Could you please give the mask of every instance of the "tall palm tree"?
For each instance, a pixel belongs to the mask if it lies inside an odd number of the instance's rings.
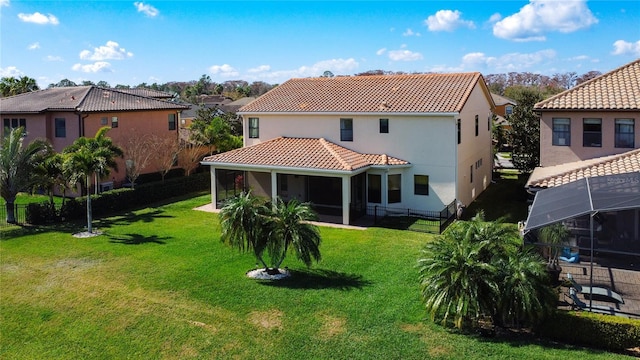
[[[290,249],[294,251],[298,259],[302,261],[306,266],[310,266],[313,260],[319,261],[321,258],[319,247],[321,239],[318,227],[308,222],[317,219],[317,215],[311,208],[310,203],[301,203],[296,200],[292,200],[287,203],[278,198],[276,205],[272,209],[271,234],[268,250],[272,261],[272,269],[277,272],[279,267],[282,263]]]
[[[262,256],[265,249],[266,249],[269,236],[266,226],[269,209],[261,198],[252,196],[249,191],[229,199],[222,208],[219,214],[222,230],[221,241],[243,252],[252,251],[259,262],[266,268],[269,268]]]
[[[64,175],[62,164],[64,159],[63,155],[54,151],[51,147],[48,151],[40,153],[42,154],[38,158],[36,167],[34,169],[34,173],[37,178],[37,185],[46,189],[49,196],[50,205],[54,207],[54,202],[53,198],[56,187],[63,189],[66,189],[66,179]]]
[[[115,158],[122,155],[122,150],[113,143],[105,134],[110,128],[104,127],[99,129],[94,138],[79,137],[75,142],[63,150],[65,156],[63,164],[64,171],[72,175],[72,178],[78,180],[83,177],[87,190],[91,188],[91,176],[96,173],[96,176],[108,174],[110,168],[116,168]],[[92,234],[92,218],[91,195],[87,192],[87,231]]]
[[[35,161],[39,153],[46,151],[51,146],[43,140],[36,140],[23,147],[23,140],[24,128],[20,127],[11,130],[7,137],[0,139],[0,195],[5,200],[6,212],[6,219],[7,223],[15,223],[14,203],[18,192],[29,189],[34,184],[35,180],[33,170],[36,165]]]

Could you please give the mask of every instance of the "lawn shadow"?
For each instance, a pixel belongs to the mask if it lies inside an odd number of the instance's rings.
[[[152,211],[140,213],[136,213],[132,211],[127,212],[121,215],[113,216],[109,218],[104,218],[96,221],[96,224],[101,228],[109,228],[113,226],[126,225],[137,222],[150,223],[157,219],[166,218],[173,218],[174,216],[165,214],[165,211],[160,209],[153,209]]]
[[[159,237],[155,235],[147,236],[142,235],[138,234],[125,234],[123,235],[107,235],[109,238],[111,243],[117,243],[127,245],[139,245],[147,243],[154,243],[162,245],[166,244],[165,240],[170,239],[170,237]]]
[[[289,270],[291,276],[280,280],[262,281],[261,283],[267,286],[280,287],[294,289],[336,289],[343,290],[360,289],[373,283],[364,279],[361,275],[344,273],[330,270],[314,269],[305,269],[303,270]]]
[[[34,235],[51,232],[61,232],[68,233],[71,235],[86,230],[86,224],[79,221],[67,221],[67,222],[43,225],[34,225],[26,224],[12,225],[9,229],[0,229],[0,241],[4,241],[16,239],[21,237]]]

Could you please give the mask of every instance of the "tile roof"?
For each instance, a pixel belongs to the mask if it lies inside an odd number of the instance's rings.
[[[363,154],[353,151],[321,138],[296,138],[278,137],[252,146],[246,147],[207,157],[202,160],[204,164],[216,163],[260,166],[283,167],[300,168],[324,170],[353,171],[365,167],[378,165],[382,166],[395,165],[409,165],[406,161],[383,154]]]
[[[507,97],[492,93],[491,92],[491,96],[495,104],[499,106],[499,105],[503,105],[510,104],[517,105],[517,102],[514,100]]]
[[[240,109],[240,113],[259,113],[282,112],[305,113],[330,112],[353,113],[449,113],[461,111],[473,88],[479,80],[484,84],[481,73],[469,73],[389,75],[306,78],[297,78],[291,79],[276,87]]]
[[[577,86],[538,103],[534,106],[534,110],[636,110],[640,109],[640,58],[630,63],[619,68],[583,83]]]
[[[187,109],[188,106],[154,98],[145,97],[124,92],[119,90],[102,88],[95,86],[80,86],[76,87],[62,87],[45,89],[0,99],[0,113],[38,113],[46,111],[70,111],[93,112],[148,110]]]
[[[115,90],[131,94],[136,95],[161,99],[169,99],[175,96],[171,93],[163,91],[145,88],[127,88],[119,89],[115,88],[112,90]]]
[[[635,149],[624,153],[558,165],[553,166],[536,168],[530,176],[525,188],[548,188],[566,184],[587,177],[623,174],[636,172],[640,172],[640,149]]]

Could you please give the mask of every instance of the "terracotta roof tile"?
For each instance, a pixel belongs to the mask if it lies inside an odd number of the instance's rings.
[[[640,58],[630,63],[603,75],[583,83],[575,87],[536,104],[534,108],[536,110],[636,110],[640,109]]]
[[[379,165],[408,165],[407,161],[385,155],[369,154],[363,154],[353,151],[321,138],[295,138],[279,137],[251,146],[233,150],[204,158],[202,163],[221,163],[245,165],[283,167],[347,171],[354,171],[368,166]]]
[[[562,185],[587,177],[622,174],[629,173],[640,172],[640,149],[635,149],[630,151],[620,154],[580,161],[553,166],[536,168],[531,175],[526,185],[529,188],[547,188]]]
[[[0,112],[5,113],[37,113],[45,111],[53,111],[57,110],[70,111],[95,112],[118,111],[147,110],[187,109],[188,106],[154,98],[145,97],[113,89],[102,88],[95,86],[79,86],[77,87],[69,87],[51,88],[0,99]]]
[[[240,113],[299,112],[331,112],[354,113],[364,112],[383,113],[441,113],[460,112],[476,83],[483,78],[477,73],[470,73],[391,75],[308,78],[293,78],[276,87],[240,109]]]

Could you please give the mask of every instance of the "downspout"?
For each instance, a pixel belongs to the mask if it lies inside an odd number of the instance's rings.
[[[458,138],[457,117],[459,116],[459,112],[457,116],[453,116],[453,123],[454,129],[453,133],[454,139],[453,143],[455,148],[454,151],[455,160],[454,173],[455,184],[454,189],[454,199],[456,202],[460,202],[459,197],[459,181],[458,174],[459,164],[458,149],[460,144],[458,144]]]

